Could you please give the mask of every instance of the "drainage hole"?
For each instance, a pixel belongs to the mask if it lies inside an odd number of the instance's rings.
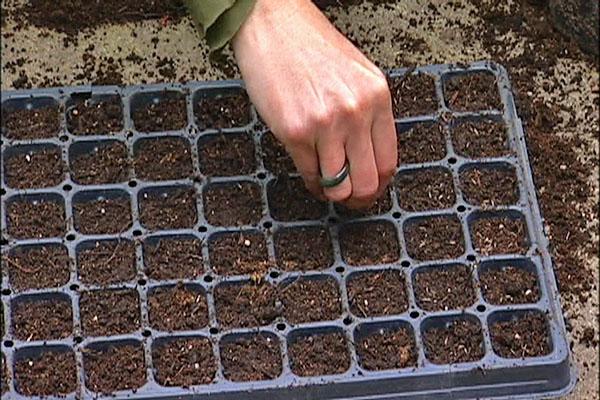
[[[142,336],[146,337],[150,337],[151,335],[151,331],[147,329],[145,329],[144,331],[143,329]]]
[[[276,325],[276,329],[280,331],[284,331],[286,328],[286,324],[282,323],[277,323]]]
[[[281,274],[277,271],[271,271],[269,275],[272,279],[277,279],[280,275]]]
[[[212,326],[209,330],[209,333],[213,335],[219,334],[217,333],[219,332],[217,328],[213,327]]]
[[[348,325],[352,324],[353,320],[352,318],[348,316],[343,319],[343,323],[346,325]]]
[[[344,273],[345,269],[343,266],[339,266],[335,268],[335,270],[336,272],[342,274],[340,273]]]
[[[486,309],[485,305],[481,304],[477,306],[476,309],[478,312],[482,312],[482,313],[486,311]]]
[[[415,319],[419,317],[420,315],[421,314],[417,311],[413,311],[409,314],[411,318]]]
[[[77,284],[73,284],[69,286],[69,289],[73,291],[77,291],[79,290],[79,286]]]
[[[8,347],[12,347],[14,345],[13,341],[9,340],[5,340],[7,341],[4,341],[4,346],[8,348]]]

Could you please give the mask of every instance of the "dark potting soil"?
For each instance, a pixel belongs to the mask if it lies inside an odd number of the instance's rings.
[[[105,135],[118,132],[123,129],[123,105],[118,95],[107,99],[97,100],[93,99],[89,99],[77,101],[67,110],[67,127],[70,132],[75,135]]]
[[[35,150],[25,153],[21,153],[5,156],[4,163],[5,179],[8,186],[19,189],[40,188],[55,186],[61,183],[64,179],[64,175],[65,167],[61,157],[61,150],[57,148],[47,148],[40,150]]]
[[[137,344],[120,345],[110,346],[104,349],[97,349],[87,348],[83,350],[84,356],[85,383],[87,388],[97,393],[109,394],[120,390],[137,389],[146,383],[146,367],[144,361],[144,354],[142,346]]]
[[[224,284],[219,286],[215,289],[214,294],[217,316],[217,320],[222,327],[227,328],[244,328],[268,325],[281,315],[282,310],[282,306],[278,304],[275,288],[269,284],[265,283],[256,284],[249,282],[247,283]]]
[[[439,107],[435,87],[434,78],[426,74],[409,74],[400,77],[392,78],[388,78],[388,82],[392,98],[394,116],[397,118],[402,118],[421,115],[429,115],[435,113]]]
[[[334,260],[331,239],[329,233],[326,229],[319,227],[302,227],[298,228],[279,229],[274,236],[274,242],[277,268],[287,271],[297,271],[322,270],[331,266]]]
[[[499,94],[496,77],[489,73],[483,71],[478,73],[472,73],[456,75],[451,75],[444,80],[444,97],[449,108],[458,111],[502,110],[503,106]]]
[[[430,169],[417,170],[398,174],[394,183],[400,207],[410,212],[438,209],[442,209],[451,207],[456,203],[456,198],[452,176],[449,170],[437,168],[428,168]]]
[[[172,137],[164,137],[153,139],[144,139],[138,142],[135,150],[134,159],[134,164],[137,178],[144,180],[173,180],[190,178],[193,174],[191,153],[191,149],[188,141],[182,138]]]
[[[296,169],[292,159],[289,155],[284,146],[277,140],[273,134],[269,131],[264,134],[261,139],[261,144],[263,152],[263,161],[265,168],[275,175],[294,173]]]
[[[360,366],[365,369],[377,371],[382,370],[397,369],[417,366],[417,357],[416,346],[414,336],[410,330],[400,326],[399,328],[378,330],[362,338],[357,344],[357,352]]]
[[[115,141],[102,143],[95,147],[90,151],[83,154],[74,155],[70,157],[70,166],[72,178],[75,182],[86,185],[116,183],[123,182],[128,179],[130,162],[125,144]]]
[[[200,289],[177,284],[176,286],[168,287],[163,287],[152,290],[148,297],[149,311],[149,318],[150,324],[153,328],[164,331],[198,330],[204,328],[208,323],[208,310],[206,298],[204,292]]]
[[[82,328],[85,335],[94,336],[105,336],[121,334],[133,332],[140,327],[140,311],[138,295],[137,291],[130,289],[123,289],[121,290],[113,290],[91,291],[82,293],[80,300],[80,308]]]
[[[213,271],[221,275],[225,275],[264,274],[271,265],[268,257],[266,241],[263,234],[251,232],[234,232],[232,233],[220,234],[210,239],[209,244],[209,249],[210,261]]]
[[[416,273],[414,279],[414,286],[416,301],[420,308],[429,311],[445,311],[453,309],[463,309],[472,305],[476,299],[470,267],[462,265],[454,265],[456,266],[433,267],[424,269]]]
[[[40,299],[29,298],[25,300],[13,301],[12,306],[12,331],[15,337],[23,341],[63,339],[71,335],[73,328],[73,320],[70,300],[60,299]]]
[[[128,198],[119,197],[117,198],[109,198],[101,200],[74,202],[73,207],[73,216],[74,226],[77,231],[86,235],[95,234],[113,234],[126,231],[132,224],[131,206]]]
[[[155,378],[158,383],[163,386],[173,386],[188,387],[196,385],[203,385],[211,383],[215,376],[217,368],[211,344],[208,339],[200,337],[192,337],[166,341],[154,346],[152,352],[153,362],[155,369]]]
[[[396,230],[391,223],[383,221],[378,222],[354,223],[344,226],[340,232],[339,239],[343,260],[351,265],[363,265],[384,264],[391,263],[398,260],[400,256],[400,249]]]
[[[134,124],[136,130],[140,132],[156,132],[176,130],[180,130],[185,128],[187,124],[187,111],[185,98],[183,96],[179,98],[167,98],[163,99],[158,103],[151,102],[136,109],[132,110],[132,117]]]
[[[10,285],[14,290],[37,289],[57,287],[67,284],[70,278],[70,260],[66,248],[61,245],[43,245],[34,247],[18,248],[13,252],[6,255],[2,254],[2,269],[7,268]]]
[[[480,273],[479,277],[483,296],[487,302],[498,305],[511,304],[536,303],[540,297],[537,275],[533,272],[514,266],[504,266],[500,268],[490,268]]]
[[[15,385],[17,392],[25,396],[63,396],[75,391],[77,387],[77,377],[75,355],[70,351],[58,351],[46,350],[37,355],[20,360],[15,363],[14,373],[15,377]]]
[[[398,165],[414,163],[421,163],[437,161],[443,159],[446,154],[446,146],[444,129],[442,124],[421,123],[413,125],[408,131],[398,133]]]
[[[51,105],[49,106],[28,110],[26,109],[9,110],[2,110],[2,123],[3,133],[7,138],[19,140],[24,140],[49,138],[58,136],[60,129],[60,112],[57,106]]]
[[[474,221],[471,226],[473,245],[478,253],[485,255],[502,254],[508,254],[512,253],[525,254],[528,248],[527,241],[527,235],[525,222],[520,218],[515,219],[507,217],[492,217],[488,218],[481,218]]]
[[[144,262],[147,275],[152,279],[159,280],[182,279],[193,279],[198,277],[204,272],[204,268],[202,254],[202,244],[200,240],[188,238],[161,238],[155,243],[150,243],[146,242],[143,247],[144,253]]]
[[[136,276],[136,257],[134,244],[130,241],[123,240],[121,241],[96,241],[92,247],[83,248],[77,252],[77,269],[79,278],[85,285],[98,285],[102,286],[122,282],[132,281]]]
[[[236,182],[234,183],[220,184],[212,185],[206,188],[203,195],[204,203],[204,214],[206,219],[211,225],[220,226],[240,226],[244,225],[257,224],[263,216],[261,188],[256,184],[248,182]]]
[[[339,215],[343,218],[359,218],[369,216],[381,215],[389,212],[392,207],[391,193],[388,189],[381,197],[377,199],[373,205],[365,209],[350,209],[341,204],[336,203],[334,206],[337,213]]]
[[[373,317],[387,315],[396,315],[404,313],[408,308],[408,299],[406,289],[406,282],[402,272],[395,270],[387,270],[379,272],[362,272],[351,276],[347,283],[348,297],[351,312],[355,315],[362,318]]]
[[[32,238],[59,237],[64,235],[66,231],[65,213],[64,204],[51,200],[45,200],[33,201],[23,198],[10,202],[7,208],[8,229],[8,233],[12,236],[19,239]]]
[[[492,208],[501,205],[509,205],[516,204],[519,199],[519,191],[518,182],[514,170],[505,168],[472,168],[460,174],[461,186],[462,191],[466,200],[471,204],[488,208]]]
[[[509,358],[540,357],[549,354],[552,350],[547,323],[545,317],[538,313],[527,313],[519,316],[512,320],[492,323],[490,327],[490,333],[492,341],[492,346],[495,352],[502,357]]]
[[[484,356],[484,348],[482,330],[480,324],[470,320],[455,320],[446,325],[436,327],[432,327],[426,330],[423,335],[426,356],[432,363],[439,364],[450,364],[477,361]]]
[[[243,381],[256,381],[271,380],[276,378],[282,373],[282,367],[281,354],[279,340],[274,337],[265,335],[258,334],[250,337],[242,337],[221,342],[220,349],[221,359],[223,366],[223,372],[226,379],[236,382]]]
[[[194,106],[194,111],[198,126],[200,130],[213,129],[222,129],[242,127],[250,123],[251,119],[250,112],[250,101],[248,97],[245,93],[238,93],[215,97],[205,97],[196,102]]]
[[[464,239],[461,225],[459,221],[456,217],[442,216],[437,216],[411,221],[405,225],[405,237],[408,254],[413,258],[420,260],[429,260],[454,258],[458,257],[464,253],[465,249]]]
[[[331,332],[308,335],[297,336],[289,346],[289,352],[291,368],[292,372],[299,376],[314,376],[339,374],[347,371],[350,366],[350,358],[345,337],[340,332]]]
[[[452,128],[452,140],[455,151],[464,156],[470,158],[477,158],[498,157],[507,155],[512,152],[509,147],[507,134],[505,126],[502,123],[489,120],[470,121],[466,120],[460,122]]]
[[[338,286],[333,278],[322,278],[318,279],[302,278],[296,278],[281,285],[278,291],[278,298],[283,307],[283,317],[291,324],[297,324],[309,322],[336,320],[341,315],[342,309],[340,293]]]
[[[139,201],[140,209],[140,222],[146,227],[153,230],[168,229],[176,229],[191,228],[196,224],[197,220],[196,193],[194,188],[183,188],[169,189],[159,192],[149,192],[141,194]]]
[[[226,176],[245,175],[250,174],[256,170],[256,160],[255,156],[254,143],[251,136],[247,134],[239,134],[217,134],[204,137],[199,141],[198,146],[200,170],[205,176]]]
[[[282,175],[268,183],[267,194],[269,206],[272,216],[275,220],[286,221],[313,220],[321,218],[327,214],[327,203],[318,200],[307,190],[302,179],[298,178],[290,178],[286,175]]]

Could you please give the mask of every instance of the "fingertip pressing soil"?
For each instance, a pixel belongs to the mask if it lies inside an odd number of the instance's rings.
[[[200,337],[193,337],[173,340],[169,340],[153,347],[152,356],[155,369],[155,378],[158,383],[163,386],[173,386],[188,387],[196,385],[205,385],[211,383],[215,377],[217,368],[211,344],[208,339]]]
[[[144,360],[144,354],[142,346],[137,344],[119,344],[100,350],[88,348],[83,350],[84,358],[85,383],[87,388],[97,393],[109,394],[115,391],[137,389],[146,383],[146,368]]]
[[[149,192],[141,194],[139,201],[140,209],[140,222],[146,227],[153,230],[168,229],[176,229],[191,228],[196,224],[198,216],[196,202],[196,191],[192,188],[179,188],[160,192]]]
[[[60,148],[54,147],[48,147],[41,150],[34,150],[24,153],[18,153],[10,155],[5,155],[4,166],[4,173],[6,182],[8,186],[18,189],[41,188],[56,186],[64,180],[64,176],[65,166],[62,160]]]
[[[62,286],[69,282],[70,276],[70,260],[66,248],[60,245],[44,245],[34,247],[20,248],[6,255],[2,254],[3,266],[6,265],[9,277],[10,286],[17,290],[50,288]]]
[[[286,271],[297,271],[320,270],[326,269],[332,265],[334,260],[331,239],[328,231],[320,227],[302,227],[298,228],[279,229],[274,236],[274,242],[277,266]]]
[[[248,97],[245,93],[238,93],[234,94],[223,95],[218,97],[203,97],[199,99],[194,106],[194,110],[198,125],[200,130],[213,129],[223,129],[241,127],[249,124],[251,120],[250,113],[250,101]]]
[[[256,184],[248,182],[234,182],[236,183],[218,184],[212,185],[206,188],[204,192],[204,212],[206,220],[212,225],[219,226],[240,226],[244,225],[257,224],[263,216],[261,188]]]
[[[500,205],[509,205],[516,204],[519,200],[519,185],[514,170],[505,168],[472,168],[460,174],[461,185],[461,189],[466,200],[471,204],[487,208],[493,208]]]
[[[350,358],[348,351],[346,340],[343,334],[338,332],[331,332],[327,333],[322,333],[298,336],[289,346],[290,367],[293,373],[299,376],[314,376],[340,374],[348,370],[350,366]]]
[[[253,173],[256,169],[257,164],[255,156],[254,143],[250,135],[244,133],[240,134],[221,134],[211,135],[201,138],[198,143],[200,171],[207,176],[224,176],[247,175]]]
[[[392,97],[393,109],[395,118],[401,118],[422,115],[429,115],[435,113],[438,108],[438,103],[434,80],[432,76],[421,73],[417,74],[408,73],[400,77],[388,78],[388,83]]]
[[[502,305],[507,304],[513,304],[536,303],[540,297],[537,275],[533,272],[517,267],[508,265],[500,268],[490,268],[481,272],[479,276],[482,293],[486,301],[492,304]]]
[[[282,366],[280,346],[278,339],[270,335],[263,335],[259,333],[250,337],[243,337],[227,340],[221,343],[220,348],[221,359],[223,366],[225,379],[236,382],[245,381],[258,381],[271,380],[277,378],[282,372]]]
[[[67,110],[67,126],[69,131],[76,135],[105,135],[118,132],[123,129],[123,106],[121,100],[118,96],[111,96],[109,99],[101,100],[89,99],[78,101]]]
[[[414,286],[416,301],[420,308],[429,311],[445,311],[453,309],[463,309],[472,305],[475,301],[476,297],[470,270],[467,266],[461,265],[454,266],[430,267],[417,272],[414,277]]]
[[[213,270],[220,275],[264,274],[270,266],[265,238],[262,234],[249,232],[235,232],[231,233],[223,234],[210,239],[209,246],[210,262]]]
[[[520,218],[499,217],[477,218],[471,225],[473,244],[477,252],[484,255],[503,254],[508,254],[515,253],[522,254],[526,253],[528,248],[525,222]]]
[[[6,137],[11,139],[22,140],[49,138],[58,136],[60,129],[60,115],[59,108],[53,104],[49,106],[32,109],[2,110],[2,126]]]
[[[337,203],[334,206],[336,211],[341,217],[346,218],[358,218],[370,216],[381,215],[386,213],[390,211],[392,207],[391,194],[388,188],[381,197],[377,199],[373,205],[365,209],[350,209],[341,204]]]
[[[204,271],[204,267],[202,253],[202,242],[196,239],[161,238],[155,243],[145,243],[143,247],[144,253],[144,262],[147,276],[155,280],[190,279],[198,278]]]
[[[411,212],[448,208],[453,206],[456,201],[456,197],[451,172],[448,170],[437,168],[431,168],[429,169],[417,170],[398,174],[395,180],[395,186],[399,204],[401,208]]]
[[[53,200],[46,200],[32,201],[25,198],[12,201],[7,207],[8,231],[10,235],[18,239],[33,238],[60,237],[64,235],[66,231],[65,213],[64,204]]]
[[[292,159],[287,152],[283,144],[279,142],[273,134],[269,131],[264,134],[261,139],[261,144],[263,152],[263,161],[265,168],[275,175],[295,173],[296,169]]]
[[[224,284],[217,287],[214,292],[215,303],[217,315],[217,320],[222,327],[226,328],[244,328],[268,325],[281,315],[281,306],[278,306],[275,288],[267,283],[255,284],[249,281],[248,283]]]
[[[12,301],[12,329],[14,336],[23,341],[63,339],[71,335],[73,328],[73,319],[70,301],[62,299],[36,299],[30,298],[26,300]]]
[[[152,181],[184,179],[189,178],[193,175],[191,151],[188,141],[182,138],[172,137],[149,139],[144,139],[137,142],[137,147],[134,151],[134,161],[136,176],[141,179]]]
[[[113,290],[91,291],[82,293],[80,300],[80,308],[82,328],[85,335],[94,336],[104,336],[115,335],[133,332],[140,327],[140,311],[138,294],[135,290],[129,289],[123,289],[121,290]]]
[[[372,333],[364,337],[357,343],[357,352],[360,366],[365,369],[375,371],[413,367],[417,367],[417,354],[414,336],[408,328],[402,327],[391,329],[382,329]]]
[[[496,77],[489,73],[483,72],[454,75],[450,75],[443,80],[444,84],[444,97],[449,108],[458,111],[503,110],[503,105],[499,95]]]
[[[549,354],[552,350],[546,318],[538,312],[527,312],[508,321],[501,321],[491,324],[490,331],[492,346],[495,352],[502,357],[509,358],[539,357]]]
[[[75,391],[77,387],[77,380],[76,363],[74,353],[70,351],[43,350],[40,354],[17,361],[14,368],[15,380],[15,387],[17,392],[25,396],[63,396]]]
[[[379,272],[363,272],[353,275],[348,279],[347,284],[348,298],[351,312],[355,315],[362,318],[373,317],[387,315],[396,315],[404,313],[408,310],[408,298],[406,288],[406,282],[402,272],[394,270],[386,270]]]
[[[164,287],[153,289],[149,295],[148,299],[149,309],[149,320],[152,327],[159,330],[167,331],[198,330],[204,328],[208,323],[208,309],[205,294],[201,289],[181,284],[171,287]]]
[[[438,327],[432,327],[426,330],[423,334],[423,339],[426,357],[434,364],[450,364],[476,361],[480,359],[484,356],[484,347],[482,330],[480,324],[473,321],[463,319],[453,321],[445,325]]]
[[[116,183],[123,182],[128,179],[130,162],[129,162],[127,149],[125,144],[116,141],[100,143],[90,151],[83,154],[73,155],[70,158],[70,166],[72,179],[78,183],[86,185]]]
[[[74,202],[73,207],[73,216],[74,226],[77,231],[83,234],[89,235],[94,234],[114,234],[123,232],[130,228],[132,224],[131,206],[129,199],[124,197],[97,200]]]
[[[452,128],[452,139],[454,148],[456,152],[468,158],[476,158],[499,157],[508,155],[511,151],[509,147],[506,128],[502,123],[490,120],[480,120],[478,121],[462,121]]]
[[[283,284],[279,289],[278,298],[281,302],[283,307],[283,316],[290,324],[297,324],[310,322],[335,320],[341,315],[342,309],[340,294],[338,286],[333,278],[297,278]]]
[[[443,159],[446,154],[446,146],[444,129],[441,124],[421,123],[413,126],[405,132],[398,132],[398,165],[416,163],[421,163],[437,161]]]
[[[124,241],[98,241],[94,243],[93,247],[85,248],[78,251],[77,256],[77,269],[79,278],[85,285],[98,285],[102,286],[122,282],[132,281],[136,276],[136,260],[135,247],[133,242],[122,240]]]
[[[365,265],[384,264],[391,263],[398,260],[400,256],[400,249],[396,230],[391,223],[383,221],[376,222],[356,223],[349,224],[342,228],[339,235],[339,239],[343,260],[349,264],[354,265]]]
[[[187,124],[187,111],[186,100],[183,98],[169,98],[163,99],[158,103],[151,102],[132,111],[132,117],[134,124],[136,130],[140,132],[160,132],[165,131],[180,130],[185,128]]]
[[[299,178],[290,178],[283,175],[269,182],[267,189],[267,194],[269,206],[272,216],[275,220],[286,221],[313,220],[321,218],[327,214],[327,203],[317,200],[306,188],[303,181]]]
[[[439,217],[430,217],[411,221],[405,225],[405,237],[408,254],[413,258],[420,260],[428,260],[454,258],[458,257],[464,253],[465,249],[464,239],[461,225],[457,217],[441,216]]]

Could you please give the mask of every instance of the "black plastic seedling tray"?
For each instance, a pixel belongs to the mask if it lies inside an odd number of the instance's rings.
[[[279,177],[265,167],[261,140],[267,131],[252,108],[249,124],[220,132],[226,137],[243,133],[252,137],[256,166],[244,176],[215,177],[202,174],[198,145],[218,130],[199,128],[194,103],[199,99],[243,90],[243,83],[235,81],[117,87],[80,87],[1,92],[3,117],[14,110],[56,105],[61,110],[59,134],[42,140],[13,140],[2,125],[2,260],[21,251],[46,245],[63,246],[70,258],[68,277],[52,288],[24,289],[10,279],[10,263],[2,263],[2,296],[4,331],[2,346],[8,384],[2,399],[28,398],[17,372],[19,362],[32,364],[45,352],[66,352],[75,358],[76,383],[68,387],[66,398],[93,398],[105,396],[141,399],[161,398],[230,399],[389,399],[544,398],[565,394],[573,387],[574,378],[557,289],[534,186],[521,122],[517,114],[508,76],[504,68],[486,61],[465,65],[441,65],[391,71],[391,79],[424,72],[433,78],[435,94],[432,110],[425,115],[399,116],[396,122],[400,138],[418,124],[440,123],[443,157],[421,163],[400,162],[398,176],[433,169],[448,173],[455,196],[443,208],[413,207],[411,197],[403,197],[398,186],[391,187],[391,202],[371,215],[347,216],[332,204],[326,205],[325,214],[308,212],[310,219],[291,221],[281,217],[281,207],[294,214],[296,206],[275,204],[268,189]],[[132,159],[141,141],[167,134],[180,139],[189,147],[193,170],[185,179],[158,181],[141,180],[131,164],[124,182],[99,185],[82,185],[73,178],[71,168],[55,187],[15,189],[6,184],[8,155],[38,148],[58,148],[65,166],[69,166],[72,156],[113,140],[122,144]],[[215,297],[218,288],[237,283],[287,285],[300,275],[333,282],[339,292],[340,309],[334,320],[292,323],[282,315],[242,327],[220,323]],[[109,336],[86,335],[82,323],[82,298],[100,288],[83,282],[77,255],[100,240],[128,240],[135,248],[135,276],[108,285],[108,289],[127,288],[137,295],[135,309],[139,308],[134,330]],[[154,354],[155,348],[181,338],[206,338],[209,351],[207,364],[195,365],[213,371],[207,381],[188,387],[159,385]],[[160,287],[171,287],[181,280],[207,302],[207,322],[202,329],[162,331],[149,321],[149,297]],[[93,393],[86,356],[91,352],[127,344],[138,346],[143,355],[142,382],[134,389],[103,393]],[[244,181],[260,188],[259,220],[237,226],[218,226],[208,223],[202,193],[213,184]],[[317,270],[301,271],[281,266],[274,239],[282,229],[321,226],[330,237],[333,260]],[[13,316],[19,302],[38,299],[62,299],[72,308],[72,326],[62,339],[42,340],[16,337]],[[147,273],[147,245],[169,238],[197,239],[202,243],[197,255],[201,271],[192,279],[155,280]],[[181,229],[150,229],[140,221],[140,207],[147,193],[169,193],[180,186],[196,191],[193,207],[196,223]],[[211,265],[211,243],[231,232],[246,232],[237,245],[248,245],[257,233],[264,238],[269,264],[259,273],[219,275],[222,266]],[[63,204],[67,228],[57,236],[13,238],[8,215],[11,203],[23,200],[30,202],[51,200]],[[114,96],[122,101],[123,125],[110,135],[75,135],[67,129],[66,114],[76,98],[83,96],[94,100]],[[225,372],[223,348],[230,342],[256,335],[271,346],[275,373],[260,381],[235,381]],[[133,223],[123,232],[114,234],[84,234],[74,226],[74,205],[82,201],[117,197],[128,199]],[[405,301],[406,305],[387,315],[371,316],[358,310],[368,304],[349,292],[352,281],[363,274],[390,270],[400,274],[406,282],[404,298],[390,299],[392,308]],[[417,288],[422,271],[444,271],[456,265],[465,265],[473,294],[470,304],[437,309]],[[486,270],[510,266],[534,275],[540,295],[523,304],[493,304],[482,290],[481,277]],[[418,260],[407,233],[421,222],[433,221],[434,232],[438,227],[436,217],[448,217],[457,223],[461,246],[450,258]],[[473,193],[464,194],[464,173],[477,168],[514,171],[518,187],[513,204],[475,204]],[[494,121],[505,127],[507,155],[475,158],[458,149],[454,133],[461,122]],[[490,254],[473,240],[475,223],[491,216],[524,223],[525,248],[518,254]],[[187,123],[182,129],[166,132],[137,132],[131,117],[137,108],[152,101],[160,106],[167,91],[185,99]],[[315,335],[312,341],[335,332],[343,344],[335,351],[346,354],[335,372],[306,377],[295,373],[308,351],[293,351],[293,346],[306,335]],[[456,320],[471,324],[480,341],[466,362],[444,363],[429,348],[424,335],[434,328],[441,335]],[[460,100],[447,83],[454,77],[483,72],[493,75],[500,102],[491,110],[455,111],[451,106]],[[494,336],[492,327],[535,314],[548,338],[540,340],[545,349],[540,356],[529,356],[528,349],[507,354]],[[402,368],[376,370],[366,366],[365,339],[400,329],[409,337],[405,359],[414,359]],[[368,247],[392,235],[392,257],[385,258],[385,264],[369,265],[369,260],[350,259],[341,243],[345,234],[356,223]],[[388,234],[368,234],[376,221],[385,226]],[[119,365],[103,365],[103,369],[119,375],[124,373]],[[425,236],[420,245],[437,246]],[[398,355],[389,348],[383,359]],[[442,346],[452,347],[451,339],[444,339]],[[233,363],[248,361],[243,356]]]

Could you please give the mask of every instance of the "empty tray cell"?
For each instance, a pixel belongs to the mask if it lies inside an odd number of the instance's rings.
[[[179,137],[162,137],[160,138],[147,138],[138,140],[134,145],[134,161],[136,177],[143,180],[153,181],[184,179],[190,179],[193,175],[191,152],[191,148],[187,139]]]
[[[402,172],[397,175],[394,183],[400,207],[410,212],[438,209],[443,209],[451,207],[455,204],[456,198],[452,176],[451,172],[444,168],[427,168]]]
[[[414,116],[434,114],[438,108],[438,103],[434,80],[433,76],[422,73],[408,73],[401,76],[388,78],[388,82],[392,98],[394,116],[397,118],[414,117]]]
[[[460,186],[466,201],[474,205],[486,208],[491,208],[502,205],[509,205],[516,204],[519,200],[519,184],[513,167],[506,164],[472,164],[462,169],[460,173]]]
[[[355,342],[359,365],[366,370],[377,371],[395,369],[399,369],[417,366],[417,350],[413,331],[408,323],[397,321],[392,322],[367,324],[360,325],[355,331]]]
[[[72,180],[78,183],[85,185],[118,183],[126,181],[129,176],[130,160],[129,162],[127,148],[125,144],[119,141],[113,140],[108,140],[104,141],[96,141],[76,142],[71,145],[69,149],[69,161]]]
[[[522,259],[518,260],[512,260],[491,262],[481,264],[479,271],[479,277],[481,289],[484,298],[488,303],[499,305],[513,304],[536,303],[540,298],[540,290],[538,284],[538,279],[535,266],[531,262]]]
[[[93,95],[90,93],[75,93],[67,102],[67,127],[70,132],[76,135],[105,135],[118,132],[123,129],[123,105],[120,96],[108,94]]]
[[[388,270],[353,273],[348,279],[346,284],[348,295],[350,310],[355,316],[362,318],[402,314],[408,310],[408,297],[405,277],[401,271],[389,269]]]
[[[58,136],[60,129],[60,113],[58,101],[50,97],[38,97],[34,98],[26,97],[28,98],[11,99],[2,103],[2,135],[10,139],[23,140],[27,140],[49,138]]]
[[[254,144],[252,137],[246,133],[224,133],[201,136],[198,141],[199,164],[201,173],[207,176],[228,176],[245,175],[253,173],[257,167]]]
[[[168,331],[198,330],[204,328],[208,323],[208,310],[205,292],[203,288],[198,285],[177,283],[178,285],[157,287],[151,289],[148,294],[149,316],[150,325],[157,330]]]
[[[292,159],[281,142],[274,136],[272,132],[269,131],[264,133],[261,139],[261,145],[263,153],[263,161],[265,168],[275,175],[294,173],[296,169]]]
[[[143,386],[146,382],[146,370],[143,346],[139,342],[132,340],[127,341],[96,343],[90,345],[83,350],[83,365],[85,377],[85,386],[91,391],[108,395],[115,392],[125,390],[134,390]]]
[[[136,257],[135,246],[133,242],[128,240],[119,239],[115,240],[95,241],[87,241],[80,244],[76,247],[77,259],[77,268],[78,276],[81,282],[87,285],[95,285],[102,286],[131,281],[136,278]]]
[[[197,193],[193,187],[185,186],[170,186],[172,187],[151,188],[140,192],[138,196],[140,221],[146,228],[154,230],[193,228],[198,219],[198,215],[196,201]]]
[[[413,284],[416,301],[419,307],[427,311],[445,311],[453,309],[463,309],[472,305],[475,301],[476,297],[470,268],[464,265],[446,265],[442,266],[433,266],[420,268],[414,273]]]
[[[34,238],[39,238],[62,237],[66,231],[66,226],[64,200],[59,194],[46,194],[24,195],[12,197],[6,202],[7,206],[7,226],[9,235],[19,239]]]
[[[443,77],[444,95],[447,104],[450,109],[460,111],[502,110],[503,106],[499,95],[497,79],[494,75],[488,72],[480,71],[482,72],[456,73],[447,74]]]
[[[421,328],[423,333],[423,342],[425,346],[425,354],[429,361],[435,364],[451,364],[477,361],[484,357],[485,351],[481,324],[476,318],[466,315],[462,316],[430,318],[424,321]]]
[[[456,258],[462,255],[465,251],[464,237],[461,224],[456,216],[448,215],[409,219],[404,225],[404,233],[408,255],[418,260],[428,260]]]
[[[317,200],[306,188],[301,178],[290,178],[282,174],[280,177],[269,182],[267,188],[267,194],[270,212],[272,217],[277,220],[284,221],[316,220],[323,217],[327,214],[328,208],[327,203]]]
[[[213,271],[221,275],[264,274],[270,266],[267,250],[266,241],[264,235],[256,231],[243,231],[239,232],[230,232],[213,235],[209,240],[209,252],[210,264]]]
[[[387,213],[391,210],[392,206],[391,193],[388,188],[382,196],[377,199],[373,205],[365,209],[350,209],[341,204],[337,203],[334,206],[337,214],[344,218],[360,218],[364,217],[382,215]]]
[[[455,151],[465,157],[474,159],[505,156],[511,153],[505,125],[501,121],[497,121],[489,119],[473,120],[465,119],[456,121],[451,129],[452,140]]]
[[[50,294],[33,295],[17,297],[11,301],[11,306],[12,332],[15,337],[23,341],[63,339],[71,335],[73,330],[73,320],[71,302],[69,296],[58,293],[52,293]]]
[[[18,350],[15,356],[14,374],[15,376],[15,388],[18,393],[25,396],[44,396],[61,397],[69,394],[75,391],[77,387],[77,376],[75,356],[73,352],[66,346],[44,346],[43,348],[39,347],[27,347]]]
[[[55,288],[65,285],[70,280],[70,260],[67,252],[67,248],[59,244],[47,244],[45,245],[35,245],[19,246],[6,254],[2,253],[2,269],[8,272],[9,282],[12,289],[17,291],[31,289],[36,289]]]
[[[422,163],[438,161],[444,158],[446,154],[446,144],[444,128],[441,124],[433,123],[419,123],[411,125],[397,125],[398,137],[398,165],[416,163]]]
[[[502,312],[491,315],[488,321],[493,349],[500,356],[506,358],[515,358],[538,357],[544,356],[550,354],[552,350],[552,343],[546,318],[541,312],[535,311],[521,311],[516,313],[508,312]]]
[[[80,297],[80,307],[81,321],[84,334],[90,336],[103,336],[123,334],[136,331],[140,326],[140,314],[139,297],[137,291],[130,289],[121,289],[117,290],[100,290],[83,292]]]
[[[221,340],[220,347],[220,354],[223,367],[223,373],[226,379],[236,382],[249,381],[262,381],[275,379],[281,375],[282,371],[282,359],[279,340],[275,335],[264,332],[260,332],[255,334],[237,335],[230,335],[226,336]]]
[[[154,376],[156,381],[163,386],[175,386],[186,387],[209,384],[214,380],[217,368],[210,340],[204,337],[198,336],[196,337],[175,337],[161,338],[154,341],[152,349],[152,356],[154,368]]]
[[[305,377],[340,374],[346,372],[350,366],[350,356],[346,338],[341,330],[334,328],[324,328],[320,329],[294,331],[289,335],[288,342],[288,353],[290,360],[291,369],[294,374]]]
[[[90,191],[77,193],[73,198],[73,216],[74,226],[77,231],[85,235],[100,234],[114,234],[123,232],[130,228],[132,224],[131,206],[129,196],[127,192],[120,190],[105,190],[103,191]]]
[[[282,228],[276,231],[274,237],[274,242],[277,268],[287,271],[298,271],[321,270],[329,268],[334,262],[331,238],[328,231],[322,227],[318,226],[311,226],[309,227],[287,228]]]
[[[249,281],[247,282],[223,283],[216,287],[214,291],[214,297],[218,323],[225,328],[244,328],[268,325],[272,323],[276,318],[280,316],[282,309],[277,300],[275,287],[267,283],[254,284],[256,283]]]
[[[193,279],[199,277],[204,271],[204,266],[202,254],[202,242],[193,236],[189,235],[179,235],[175,236],[157,236],[146,239],[143,246],[143,255],[146,275],[155,280],[184,279]]]
[[[184,129],[187,125],[187,111],[186,98],[184,94],[178,91],[170,90],[166,90],[160,91],[139,93],[134,95],[131,100],[131,116],[136,130],[140,132],[157,132],[179,130]]]
[[[65,166],[62,159],[60,146],[49,145],[27,145],[10,147],[3,153],[5,183],[10,187],[19,189],[40,188],[50,187],[59,185],[64,179],[65,175]]]
[[[392,263],[398,260],[400,256],[400,249],[396,229],[392,223],[385,221],[370,221],[359,223],[350,223],[342,227],[339,234],[339,239],[343,260],[349,264],[354,265],[366,265],[385,264]]]
[[[197,91],[194,95],[194,112],[197,124],[200,130],[238,128],[248,125],[251,121],[251,106],[249,98],[245,91],[241,88],[229,87],[231,88],[204,89]]]
[[[511,254],[525,254],[529,246],[527,227],[524,217],[519,213],[514,213],[498,213],[490,214],[484,213],[475,215],[470,222],[470,227],[474,249],[482,255]]]
[[[255,225],[259,222],[263,215],[262,206],[262,198],[261,189],[259,185],[249,182],[241,181],[221,184],[212,184],[206,187],[203,194],[204,213],[206,219],[211,225],[218,226],[232,226]]]
[[[312,276],[306,277],[291,278],[283,282],[279,287],[278,294],[278,298],[282,305],[284,318],[291,324],[298,324],[310,322],[325,321],[334,320],[339,318],[342,312],[342,307],[339,287],[334,278],[326,276]]]

